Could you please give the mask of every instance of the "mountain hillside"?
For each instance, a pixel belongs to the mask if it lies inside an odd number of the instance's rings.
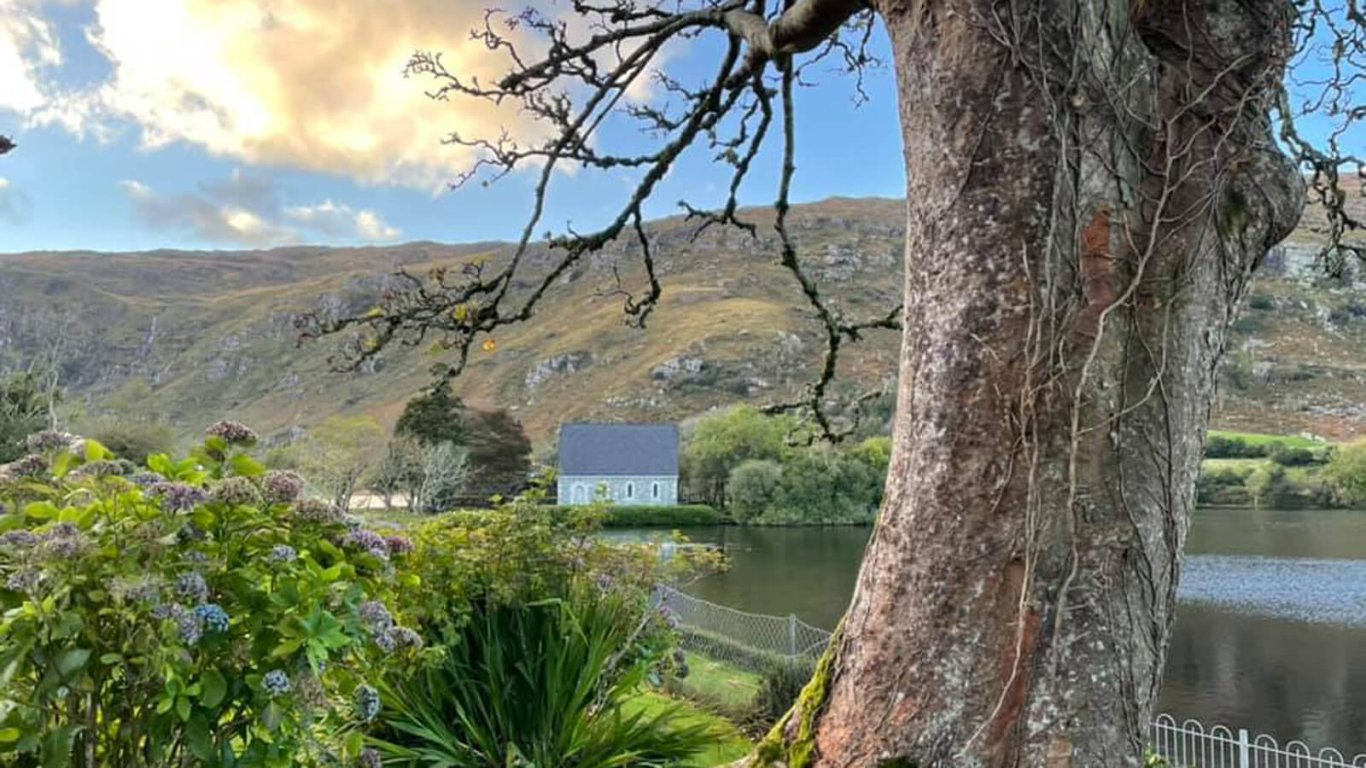
[[[276,438],[305,429],[332,414],[368,414],[389,423],[426,380],[433,359],[425,349],[395,349],[362,372],[333,374],[326,363],[331,341],[298,345],[292,318],[299,311],[360,312],[369,306],[395,266],[415,270],[499,254],[504,245],[412,243],[382,248],[294,247],[252,252],[34,253],[0,255],[0,367],[39,359],[59,367],[69,394],[88,412],[97,413],[140,381],[150,384],[152,402],[176,428],[188,434],[221,417],[237,418]],[[741,401],[761,404],[791,397],[813,376],[821,339],[790,275],[777,264],[772,239],[714,229],[697,238],[679,218],[655,222],[665,295],[645,331],[623,324],[620,297],[610,297],[615,265],[627,285],[640,284],[632,245],[623,243],[599,254],[562,279],[532,322],[499,336],[496,352],[475,352],[456,389],[472,404],[510,407],[543,446],[561,421],[589,419],[678,420],[721,404]],[[1346,438],[1366,434],[1366,287],[1352,278],[1320,278],[1311,263],[1319,235],[1307,225],[1269,259],[1235,331],[1215,422],[1225,428]],[[795,208],[792,221],[805,262],[834,304],[854,318],[884,313],[899,301],[903,230],[901,201],[834,199]],[[852,391],[885,383],[895,374],[896,338],[885,331],[846,353],[845,386]]]

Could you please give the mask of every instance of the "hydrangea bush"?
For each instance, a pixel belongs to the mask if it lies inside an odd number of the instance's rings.
[[[293,473],[267,472],[248,454],[256,434],[240,424],[225,421],[207,430],[205,441],[184,461],[153,455],[142,468],[115,460],[101,445],[56,433],[34,436],[28,456],[0,474],[0,763],[93,766],[232,766],[371,765],[376,756],[363,748],[364,731],[378,715],[374,681],[415,661],[423,641],[391,607],[399,590],[414,591],[418,578],[401,567],[413,547],[407,540],[366,530],[329,505],[299,498],[303,483]]]

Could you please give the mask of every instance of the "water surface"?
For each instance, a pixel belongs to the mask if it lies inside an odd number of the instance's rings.
[[[1346,753],[1366,752],[1366,513],[1337,511],[1204,510],[1193,521],[1160,708],[1177,717],[1247,728],[1282,740],[1300,739],[1316,746],[1334,746]],[[747,611],[783,615],[791,613],[816,626],[833,628],[848,603],[870,528],[798,528],[778,529],[721,527],[688,530],[693,540],[721,544],[730,556],[731,570],[689,586],[692,594]]]

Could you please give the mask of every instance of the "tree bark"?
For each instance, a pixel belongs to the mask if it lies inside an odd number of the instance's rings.
[[[893,454],[883,508],[840,632],[797,706],[760,747],[757,761],[798,766],[1108,767],[1141,765],[1143,738],[1162,674],[1196,477],[1226,334],[1256,263],[1295,225],[1303,204],[1302,180],[1271,142],[1268,110],[1288,52],[1288,5],[1274,0],[1047,0],[1011,4],[986,0],[883,0],[879,8],[891,35],[899,84],[908,184],[905,325]]]

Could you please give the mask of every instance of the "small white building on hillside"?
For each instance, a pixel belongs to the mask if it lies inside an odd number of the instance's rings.
[[[601,494],[604,499],[618,505],[676,505],[678,498],[679,435],[676,425],[644,424],[580,424],[562,424],[559,436],[558,500],[561,505],[579,505],[591,503]]]

